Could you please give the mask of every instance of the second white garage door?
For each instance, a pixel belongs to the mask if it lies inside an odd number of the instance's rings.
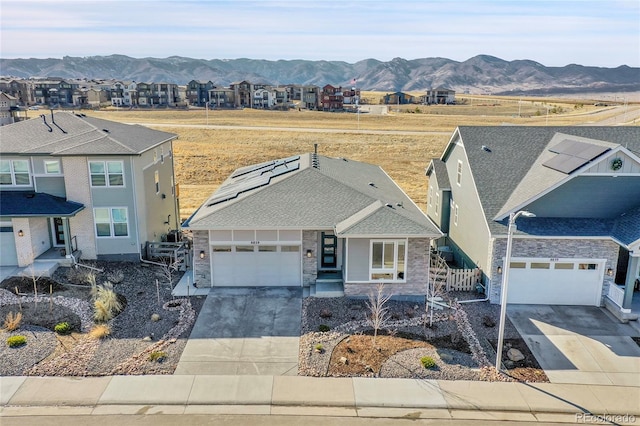
[[[301,249],[299,245],[262,245],[244,245],[212,246],[212,277],[214,286],[301,286]]]
[[[511,263],[508,292],[508,303],[529,304],[577,305],[600,306],[605,259],[552,259],[513,258]]]

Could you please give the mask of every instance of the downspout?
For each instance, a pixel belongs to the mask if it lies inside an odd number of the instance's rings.
[[[467,303],[480,302],[484,302],[489,300],[490,296],[491,281],[490,279],[489,284],[485,290],[486,297],[482,299],[478,299],[466,300],[458,301],[458,303],[463,304]]]

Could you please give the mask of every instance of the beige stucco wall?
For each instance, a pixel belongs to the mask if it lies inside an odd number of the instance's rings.
[[[18,262],[18,266],[23,267],[31,264],[35,259],[46,251],[51,247],[49,235],[49,231],[47,222],[47,218],[13,218],[12,222],[14,230]],[[18,230],[22,230],[23,236],[18,236]]]

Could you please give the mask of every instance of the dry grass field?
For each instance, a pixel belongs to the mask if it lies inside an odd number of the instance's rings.
[[[152,110],[132,109],[111,109],[87,112],[91,115],[110,120],[131,123],[139,123],[178,134],[175,149],[176,179],[180,186],[181,217],[186,218],[215,190],[232,171],[239,167],[274,159],[312,151],[314,143],[318,143],[320,154],[336,157],[344,157],[380,165],[421,208],[425,209],[427,180],[423,173],[430,159],[440,155],[452,131],[459,125],[571,125],[594,122],[594,110],[599,110],[598,121],[615,115],[614,111],[594,107],[592,103],[567,100],[489,98],[476,97],[464,99],[462,105],[436,106],[411,105],[391,106],[386,115],[316,112],[312,111],[212,110],[199,109],[181,110],[162,109]],[[425,132],[413,134],[393,134],[393,132]],[[243,128],[221,128],[217,126],[243,126]],[[375,99],[368,91],[364,96]],[[277,128],[298,129],[286,131]],[[446,132],[441,134],[428,132]]]

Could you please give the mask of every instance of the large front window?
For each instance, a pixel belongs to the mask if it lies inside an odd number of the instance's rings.
[[[30,186],[31,182],[29,168],[29,164],[28,160],[0,160],[0,185],[25,186]]]
[[[406,266],[405,262],[407,245],[405,240],[384,240],[380,241],[371,241],[370,280],[397,281],[405,281],[405,276]]]
[[[124,186],[123,161],[90,161],[89,166],[91,178],[91,186],[96,187],[103,187]]]
[[[96,231],[96,235],[99,237],[128,237],[128,229],[127,208],[94,208],[94,215]]]

